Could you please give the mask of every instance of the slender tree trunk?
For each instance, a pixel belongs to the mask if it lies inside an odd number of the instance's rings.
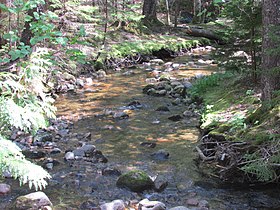
[[[165,0],[166,4],[166,24],[169,25],[170,25],[170,13],[169,0]]]
[[[271,100],[273,97],[273,92],[280,89],[280,61],[279,48],[279,44],[280,28],[279,30],[280,22],[280,0],[263,0],[262,3],[263,3],[262,14],[263,28],[262,51],[262,79],[261,77],[263,87],[262,98],[266,100]],[[276,54],[276,48],[278,52]]]
[[[176,28],[178,26],[178,22],[179,8],[179,4],[178,0],[175,0],[175,16],[174,27]]]
[[[201,16],[198,16],[198,15],[202,10],[202,4],[201,0],[194,0],[193,11],[194,15],[193,20],[194,23],[200,23],[201,21]]]
[[[26,45],[30,45],[30,39],[32,38],[33,34],[30,27],[30,22],[25,22],[24,29],[22,32],[22,33],[21,37],[20,42],[22,42]],[[35,20],[34,16],[34,12],[38,11],[37,10],[37,8],[32,8],[34,9],[30,9],[27,14],[31,17],[32,17],[33,20]]]
[[[5,42],[3,38],[2,39],[2,34],[0,34],[0,49],[1,47],[1,46],[5,44]],[[0,8],[0,20],[3,20],[4,18],[4,10],[3,12]],[[1,33],[5,34],[3,33],[6,32],[2,29],[4,28],[3,21],[0,22]],[[0,3],[5,4],[6,4],[6,0],[0,0]]]

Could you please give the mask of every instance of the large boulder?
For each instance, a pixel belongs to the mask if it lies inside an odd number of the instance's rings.
[[[21,196],[16,199],[14,207],[18,210],[34,210],[43,209],[44,207],[48,207],[52,206],[52,203],[44,192],[39,191],[37,192],[32,193],[22,196]]]
[[[150,178],[148,174],[143,171],[138,170],[134,170],[120,176],[117,181],[117,186],[123,188],[127,188],[134,192],[143,192],[144,190],[148,190],[153,188],[154,187],[154,183],[152,179]]]

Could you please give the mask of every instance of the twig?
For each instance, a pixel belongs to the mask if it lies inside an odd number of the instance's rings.
[[[198,146],[197,146],[195,147],[198,153],[200,158],[204,161],[208,161],[216,159],[215,158],[215,156],[208,157],[207,158]]]

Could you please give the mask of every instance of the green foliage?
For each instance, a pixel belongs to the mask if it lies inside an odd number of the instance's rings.
[[[52,177],[41,167],[36,165],[25,159],[25,158],[22,154],[20,148],[10,141],[5,139],[4,137],[0,136],[0,175],[5,172],[9,172],[13,177],[14,178],[19,180],[21,186],[22,185],[28,183],[31,189],[33,185],[35,189],[36,190],[41,189],[45,187],[46,187],[47,183],[45,179],[49,179]]]
[[[43,83],[44,81],[44,75],[47,69],[50,65],[50,62],[42,57],[45,52],[38,52],[32,54],[29,62],[22,63],[23,66],[18,75],[2,72],[0,75],[0,89],[1,93],[0,100],[0,118],[1,132],[8,131],[12,126],[22,130],[35,132],[38,129],[46,126],[46,121],[45,117],[55,117],[54,114],[55,108],[50,104],[54,103],[52,98],[44,93],[45,88]]]
[[[9,141],[4,139],[3,135],[8,135],[10,129],[15,127],[21,130],[35,132],[40,128],[47,126],[47,121],[46,117],[50,117],[54,118],[55,107],[52,105],[53,99],[45,93],[44,78],[46,71],[50,66],[50,61],[44,58],[45,52],[44,50],[40,51],[39,50],[31,55],[30,60],[21,63],[21,67],[17,75],[12,73],[4,72],[0,72],[0,125],[1,129],[0,144],[0,174],[8,170],[16,180],[18,178],[21,184],[29,183],[30,189],[33,185],[36,190],[47,185],[45,179],[50,178],[50,175],[42,168],[26,160],[16,145]]]
[[[8,41],[7,46],[2,46],[0,57],[0,64],[17,60],[15,67],[16,71],[10,72],[0,71],[0,129],[1,133],[0,138],[0,175],[7,171],[16,179],[18,179],[21,185],[28,183],[30,188],[34,186],[36,190],[41,189],[47,185],[46,179],[50,179],[50,175],[42,168],[25,159],[20,150],[15,144],[7,140],[11,130],[15,128],[28,132],[34,133],[40,128],[46,127],[48,123],[48,118],[54,118],[55,107],[52,105],[54,101],[52,97],[48,94],[45,84],[47,75],[51,68],[52,64],[49,53],[45,48],[39,47],[46,41],[54,43],[65,44],[67,40],[61,37],[61,33],[55,31],[55,26],[49,21],[58,17],[52,12],[40,13],[34,12],[34,18],[26,15],[26,11],[36,7],[40,4],[44,4],[44,2],[39,0],[31,1],[23,1],[19,0],[14,3],[13,7],[8,7],[0,5],[1,8],[19,16],[23,15],[23,22],[19,22],[16,29],[7,32],[2,37]],[[31,45],[36,45],[36,48],[20,42],[19,32],[22,23],[29,22],[33,35],[30,41]]]
[[[209,87],[213,87],[218,86],[220,81],[227,78],[232,76],[232,74],[228,73],[217,73],[206,76],[203,76],[203,77],[196,80],[193,85],[191,89],[190,90],[190,94],[193,96],[191,97],[199,96],[206,91]]]
[[[248,174],[252,174],[256,176],[259,181],[268,181],[274,178],[274,174],[265,160],[261,159],[256,159],[255,154],[251,155],[246,155],[245,158],[246,160],[251,161],[252,161],[251,163],[247,164],[241,168],[244,172]]]
[[[247,127],[246,122],[245,124],[245,119],[246,119],[245,115],[240,113],[235,114],[229,121],[229,124],[231,128],[230,127],[230,132],[232,132],[242,129],[246,129]]]

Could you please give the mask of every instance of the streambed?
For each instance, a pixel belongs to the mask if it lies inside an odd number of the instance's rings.
[[[184,103],[175,103],[174,98],[166,96],[159,97],[143,94],[142,90],[147,84],[147,77],[150,82],[155,76],[152,72],[161,71],[169,67],[162,65],[142,64],[133,68],[111,74],[102,80],[97,80],[74,92],[70,92],[60,96],[56,103],[58,119],[69,123],[61,124],[62,135],[58,137],[56,143],[62,152],[50,156],[60,163],[49,171],[53,177],[48,186],[44,191],[53,203],[56,209],[87,209],[87,205],[96,205],[118,199],[133,203],[146,198],[163,202],[169,208],[177,206],[185,206],[195,209],[199,208],[192,204],[203,200],[208,202],[209,209],[273,209],[276,205],[271,205],[278,197],[279,190],[263,189],[259,190],[255,189],[234,188],[224,187],[207,177],[203,177],[197,170],[194,160],[196,156],[194,148],[200,137],[198,116],[194,117],[185,117],[177,122],[167,119],[172,116],[181,115],[191,108]],[[112,169],[122,173],[136,169],[145,170],[151,177],[160,176],[169,184],[163,192],[146,191],[142,193],[134,193],[124,189],[116,188],[117,175],[104,175],[104,169]],[[202,62],[210,59],[204,49],[191,54],[182,56],[172,60],[174,68],[167,73],[171,77],[187,80],[192,77],[197,77],[217,71],[217,66],[209,62]],[[93,144],[107,158],[108,162],[103,162],[94,163],[80,160],[68,162],[64,161],[65,152],[75,149],[84,143]],[[169,157],[164,160],[153,159],[152,154],[162,149],[169,153]],[[31,191],[26,188],[16,188],[9,197],[11,201],[17,196]],[[123,119],[113,118],[109,112],[125,112],[130,117]],[[141,143],[155,143],[155,148],[141,146]],[[157,107],[168,107],[169,112],[156,111]],[[15,183],[11,181],[12,186],[16,187]],[[86,134],[87,138],[80,138]]]

